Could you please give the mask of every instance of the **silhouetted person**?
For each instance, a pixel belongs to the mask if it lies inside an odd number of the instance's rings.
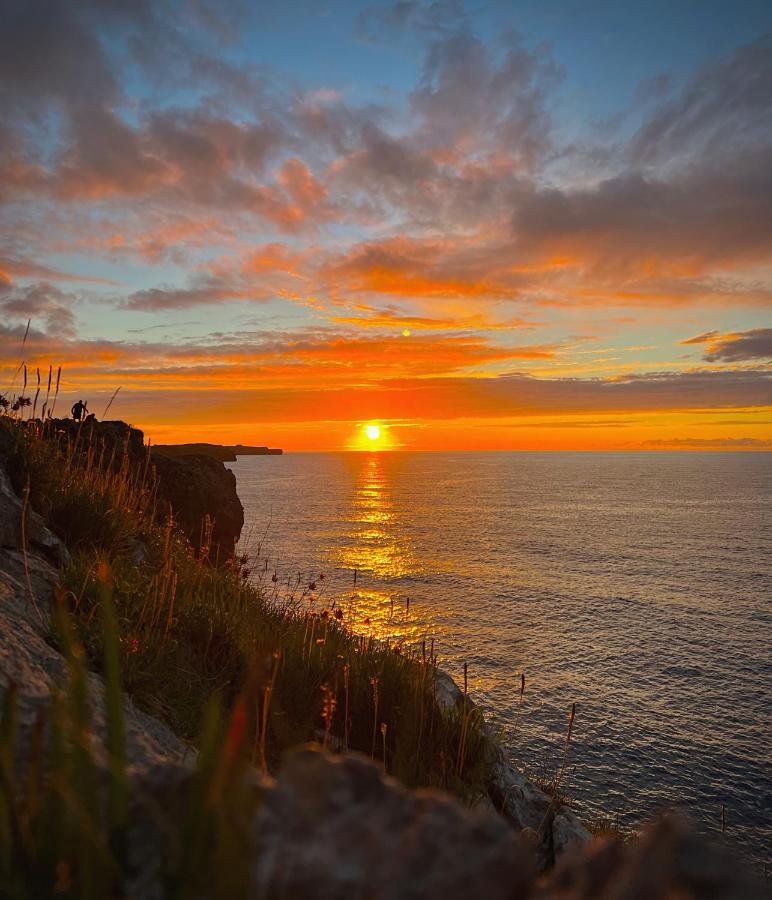
[[[73,406],[71,411],[74,420],[80,422],[84,415],[87,409],[87,403],[79,399]]]

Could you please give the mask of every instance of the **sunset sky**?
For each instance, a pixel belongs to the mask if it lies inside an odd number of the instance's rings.
[[[114,389],[121,389],[109,414],[132,422],[156,442],[196,440],[269,444],[295,451],[365,446],[365,425],[380,424],[379,446],[425,449],[772,449],[772,5],[768,2],[531,0],[520,2],[275,3],[132,0],[0,0],[0,393],[18,393],[17,365],[63,367],[60,413],[81,396],[100,417]]]

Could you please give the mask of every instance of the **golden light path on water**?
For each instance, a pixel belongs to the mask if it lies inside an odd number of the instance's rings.
[[[336,549],[332,559],[336,568],[370,574],[379,579],[397,579],[420,574],[420,569],[410,541],[399,529],[398,513],[391,495],[390,486],[381,455],[376,452],[368,454],[359,471],[352,506],[351,526],[342,546]],[[367,578],[363,578],[353,589],[346,605],[348,626],[353,630],[384,640],[415,644],[428,635],[430,623],[424,618],[411,617],[407,599],[396,605],[393,594],[366,587]]]

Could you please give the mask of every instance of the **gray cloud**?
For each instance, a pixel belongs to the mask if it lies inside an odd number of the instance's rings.
[[[121,90],[96,34],[73,4],[44,0],[30,4],[24,0],[4,0],[2,7],[3,26],[0,30],[0,106],[25,115],[40,113],[45,104],[53,102],[66,107],[93,107],[117,100]]]
[[[634,165],[671,164],[675,161],[689,163],[695,156],[721,159],[734,154],[746,147],[769,143],[772,132],[772,35],[764,35],[754,42],[739,48],[727,58],[703,67],[688,83],[678,97],[659,106],[641,127],[630,143],[629,157]]]
[[[678,262],[697,264],[702,271],[742,261],[768,259],[772,253],[772,144],[767,148],[736,160],[732,170],[716,169],[709,165],[680,172],[667,180],[632,172],[599,182],[590,188],[570,190],[554,188],[520,193],[512,222],[521,244],[534,249],[563,247],[589,254],[589,262],[613,272],[640,261],[656,265]]]
[[[469,22],[462,3],[458,0],[396,0],[396,2],[388,2],[371,5],[360,14],[357,23],[357,34],[361,39],[375,43],[387,35],[393,40],[411,36],[429,37],[434,39],[441,38],[468,28]]]
[[[130,294],[122,304],[126,309],[145,311],[151,311],[180,309],[213,304],[235,299],[243,298],[243,293],[226,282],[215,278],[202,278],[187,288],[161,287],[141,290]]]
[[[53,337],[70,339],[75,337],[77,333],[76,318],[73,309],[76,298],[45,282],[41,282],[22,288],[10,288],[0,289],[0,314],[7,319],[30,319],[37,324],[43,321],[47,333]]]
[[[534,53],[527,50],[514,32],[506,36],[501,55],[467,31],[436,41],[428,46],[421,81],[411,96],[411,105],[420,122],[417,138],[424,147],[478,153],[487,151],[506,154],[517,170],[534,170],[543,160],[551,145],[551,123],[545,107],[545,94],[560,79],[560,70],[542,47]]]
[[[772,328],[758,328],[742,332],[725,334],[715,331],[705,333],[681,342],[683,345],[702,344],[708,345],[703,359],[712,362],[739,362],[758,359],[772,359]]]

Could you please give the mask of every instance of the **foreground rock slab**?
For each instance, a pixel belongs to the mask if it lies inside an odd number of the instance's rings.
[[[406,900],[435,897],[450,900],[478,897],[493,900],[527,897],[532,879],[532,857],[504,821],[487,813],[467,810],[444,795],[429,791],[408,791],[386,776],[371,761],[354,755],[336,757],[306,748],[287,758],[273,787],[266,791],[254,825],[257,837],[254,887],[257,895],[342,900],[361,896],[381,900]]]

